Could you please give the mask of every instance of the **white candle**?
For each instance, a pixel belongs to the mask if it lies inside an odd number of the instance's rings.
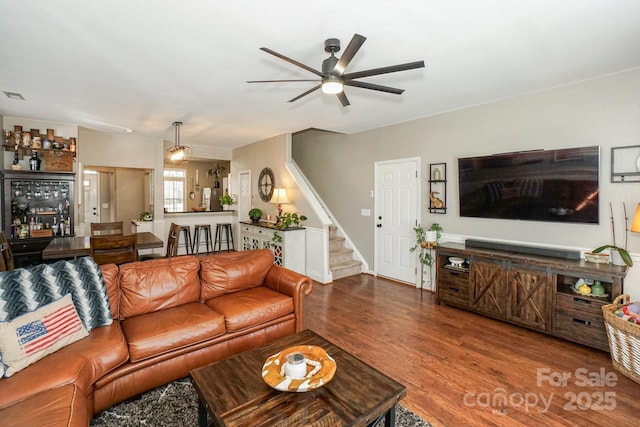
[[[196,185],[200,184],[199,183],[199,170],[196,170]]]

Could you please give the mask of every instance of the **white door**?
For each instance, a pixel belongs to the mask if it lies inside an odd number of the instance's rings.
[[[99,189],[98,182],[98,174],[96,171],[88,170],[84,170],[83,177],[83,197],[84,207],[85,229],[88,236],[91,230],[90,225],[92,223],[100,223],[100,210],[98,204],[99,199],[98,194]]]
[[[240,172],[240,181],[238,203],[238,218],[241,220],[249,220],[248,213],[252,207],[251,196],[251,170]]]
[[[377,274],[396,280],[414,284],[416,280],[416,258],[414,253],[410,252],[410,248],[414,245],[415,233],[413,229],[418,224],[419,188],[419,158],[377,162],[375,166],[375,191],[376,199],[375,203],[376,245],[376,270]]]

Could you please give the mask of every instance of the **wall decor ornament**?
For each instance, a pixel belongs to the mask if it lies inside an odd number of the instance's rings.
[[[269,203],[273,194],[274,189],[275,185],[275,178],[273,173],[271,169],[265,166],[260,173],[258,181],[258,190],[261,200],[265,202]]]
[[[636,146],[614,147],[611,148],[611,183],[640,182],[640,145],[634,145]]]

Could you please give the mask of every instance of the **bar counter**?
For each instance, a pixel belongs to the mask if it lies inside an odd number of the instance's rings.
[[[236,210],[220,210],[218,211],[204,211],[164,212],[165,226],[165,235],[168,235],[169,228],[172,222],[184,226],[189,226],[192,241],[196,240],[194,234],[195,229],[195,225],[210,225],[212,242],[215,238],[215,233],[217,224],[224,223],[231,223],[234,236],[234,246],[238,251],[239,237],[239,230],[237,227],[238,219]],[[178,254],[187,254],[184,237],[181,232],[179,239]],[[206,244],[201,236],[199,247],[200,254],[206,252]]]

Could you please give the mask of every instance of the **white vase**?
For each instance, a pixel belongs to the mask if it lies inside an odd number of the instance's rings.
[[[425,238],[427,242],[432,243],[436,242],[437,240],[437,232],[435,231],[426,231],[426,236]]]
[[[613,264],[619,266],[624,266],[626,265],[619,252],[620,251],[614,250],[612,249],[610,252],[612,265]]]

